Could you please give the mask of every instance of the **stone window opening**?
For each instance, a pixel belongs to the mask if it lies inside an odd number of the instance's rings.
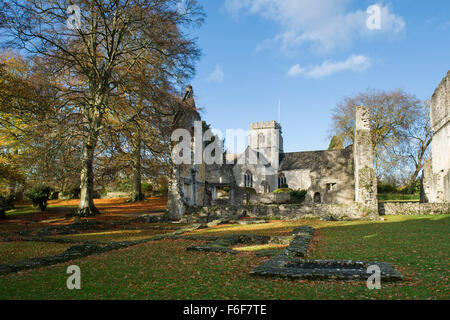
[[[315,204],[320,204],[321,202],[321,194],[318,192],[317,191],[314,195],[313,200]]]
[[[252,188],[253,186],[253,177],[251,172],[250,171],[246,171],[246,172],[244,176],[244,186],[247,187]]]
[[[335,191],[337,188],[337,184],[335,183],[328,183],[327,182],[326,187],[327,192]]]
[[[231,187],[229,186],[217,186],[215,192],[216,190],[216,199],[223,200],[228,200],[230,199]]]
[[[190,184],[185,183],[184,185],[183,192],[184,190],[184,195],[187,202],[190,202],[192,197],[192,185]]]
[[[270,191],[270,186],[267,181],[263,181],[261,184],[262,188],[263,186],[264,193],[269,193]]]
[[[278,177],[278,188],[282,188],[282,187],[287,185],[287,181],[285,176],[282,172]]]
[[[260,148],[265,147],[265,141],[264,137],[265,138],[263,134],[259,134],[258,137],[258,147]]]

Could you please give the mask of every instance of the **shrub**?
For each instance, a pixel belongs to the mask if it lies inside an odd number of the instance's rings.
[[[159,189],[159,193],[164,196],[167,196],[168,194],[168,187],[162,187]]]
[[[293,189],[288,188],[280,188],[275,190],[272,192],[277,193],[289,193],[294,190],[291,190]]]
[[[289,188],[289,186],[285,183],[281,185],[280,188],[281,189]]]
[[[26,195],[32,202],[33,206],[37,207],[38,206],[39,207],[41,211],[45,211],[49,197],[51,192],[49,187],[41,184],[42,185],[37,185],[27,192]]]
[[[58,196],[58,198],[63,199],[79,199],[81,190],[80,187],[76,187],[67,191],[61,191]]]
[[[418,194],[410,194],[392,193],[388,194],[384,193],[386,194],[378,194],[377,196],[378,200],[383,201],[419,201],[420,199],[420,195]]]
[[[243,190],[250,194],[256,194],[256,190],[254,188],[248,187],[242,187]]]
[[[55,191],[52,191],[50,196],[50,200],[55,200],[59,198],[59,192]]]
[[[142,191],[145,192],[152,192],[153,190],[153,186],[149,183],[144,182],[144,183],[141,184]]]
[[[0,195],[0,219],[5,218],[5,211],[9,210],[14,209],[14,203],[13,205],[14,197],[14,196],[7,198]]]
[[[290,198],[293,203],[302,203],[305,199],[307,192],[307,190],[294,190],[290,192]]]
[[[420,179],[416,179],[412,184],[404,186],[398,188],[398,192],[400,193],[407,194],[420,194],[421,186],[421,181]]]
[[[394,183],[390,183],[382,181],[383,180],[378,180],[377,185],[377,193],[381,194],[384,193],[397,193],[398,191],[397,187]]]
[[[129,181],[120,181],[115,189],[115,191],[120,192],[131,192],[133,189],[132,183]]]

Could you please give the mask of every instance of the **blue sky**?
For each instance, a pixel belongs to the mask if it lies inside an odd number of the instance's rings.
[[[207,15],[205,23],[202,27],[191,32],[197,39],[203,55],[197,66],[196,76],[192,79],[197,105],[203,108],[202,117],[215,128],[225,133],[226,129],[248,129],[250,122],[270,120],[278,120],[278,100],[281,99],[281,124],[283,129],[284,147],[287,152],[327,149],[332,110],[342,98],[369,89],[390,90],[400,88],[422,99],[429,98],[450,67],[450,0],[421,1],[399,0],[388,2],[345,0],[200,0]],[[377,5],[380,10],[380,27],[369,30],[366,23],[370,15],[366,10],[371,5]]]

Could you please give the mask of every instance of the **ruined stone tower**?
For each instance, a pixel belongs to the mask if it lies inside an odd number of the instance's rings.
[[[376,173],[374,167],[374,163],[373,148],[371,139],[370,124],[370,109],[360,106],[356,108],[356,118],[354,140],[354,159],[355,181],[355,202],[362,204],[367,207],[373,209],[377,209],[377,186]]]
[[[166,211],[164,218],[168,220],[178,220],[182,218],[185,213],[187,206],[201,205],[203,203],[204,185],[205,168],[204,164],[191,164],[172,165],[172,173],[169,180],[168,197],[168,201]],[[176,129],[183,129],[188,130],[192,138],[194,135],[194,126],[196,121],[202,121],[196,109],[192,86],[188,85],[182,101],[186,105],[182,109],[178,111],[174,118],[172,126],[172,131]],[[191,141],[191,149],[195,147],[195,141]],[[174,142],[170,148],[172,152]]]

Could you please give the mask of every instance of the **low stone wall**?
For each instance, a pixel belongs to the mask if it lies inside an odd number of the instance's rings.
[[[413,215],[436,214],[450,214],[450,204],[434,203],[402,202],[391,202],[381,203],[378,204],[378,210],[366,207],[358,203],[340,204],[312,204],[308,203],[296,204],[267,204],[232,206],[228,205],[191,208],[184,219],[196,218],[192,221],[199,221],[205,223],[219,219],[223,220],[232,219],[236,219],[242,216],[246,216],[262,218],[274,218],[284,220],[294,220],[304,218],[328,218],[332,217],[340,220],[345,219],[358,219],[373,220],[384,215]]]
[[[357,203],[349,204],[279,204],[228,206],[218,206],[200,207],[191,211],[190,215],[200,218],[200,221],[208,222],[217,219],[232,219],[244,215],[252,217],[269,218],[274,218],[286,220],[294,220],[302,218],[314,218],[321,217],[326,218],[333,217],[339,219],[375,219],[379,216],[376,209],[369,209]]]
[[[103,197],[107,199],[116,198],[128,198],[132,195],[131,194],[130,192],[109,192]]]
[[[450,214],[450,203],[430,203],[408,202],[380,202],[378,205],[380,215],[413,215],[436,214]]]
[[[255,194],[250,197],[250,204],[281,204],[286,203],[290,201],[290,194],[288,193],[265,193],[263,194]]]

